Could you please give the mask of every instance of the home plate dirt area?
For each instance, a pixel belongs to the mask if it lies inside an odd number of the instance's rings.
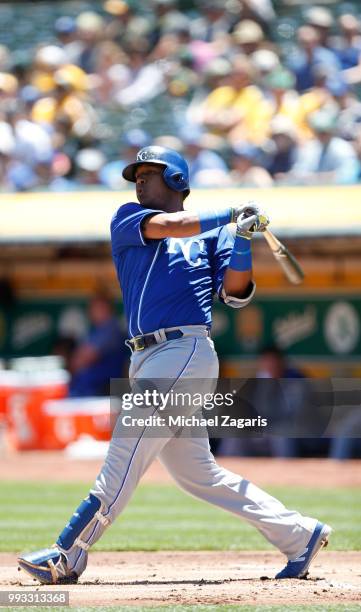
[[[144,552],[119,552],[115,553],[93,552],[90,558],[88,567],[77,585],[62,586],[60,590],[68,590],[70,595],[70,605],[112,605],[117,606],[121,605],[234,604],[304,604],[348,603],[361,601],[361,552],[330,552],[326,550],[321,552],[313,564],[310,578],[306,580],[295,580],[277,581],[272,578],[283,564],[283,557],[277,553],[261,552]],[[3,552],[0,556],[0,590],[10,589],[19,590],[28,589],[42,591],[57,588],[50,586],[40,586],[23,572],[17,572],[15,555]]]
[[[259,605],[284,604],[343,604],[361,602],[361,551],[334,551],[323,549],[312,565],[310,576],[307,580],[275,581],[272,576],[284,566],[284,557],[276,552],[204,551],[116,552],[91,552],[88,567],[76,585],[61,586],[61,590],[69,590],[71,606],[122,606],[198,604],[255,604]],[[220,459],[219,462],[229,469],[241,473],[261,486],[271,484],[316,487],[356,487],[361,485],[360,463],[355,461],[344,464],[325,460],[317,461],[282,460],[268,461],[265,469],[265,460],[235,459]],[[8,455],[0,470],[0,480],[46,480],[50,465],[52,475],[61,474],[58,480],[92,481],[102,461],[80,461],[72,463],[61,454],[49,453],[46,463],[43,455],[27,453],[20,455]],[[1,553],[0,558],[0,590],[36,590],[43,592],[57,587],[39,585],[22,571],[18,572],[15,553]],[[144,477],[143,482],[168,483],[170,478],[156,462]]]

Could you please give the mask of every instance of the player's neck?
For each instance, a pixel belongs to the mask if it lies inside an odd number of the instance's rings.
[[[170,213],[179,212],[184,210],[183,203],[182,204],[177,206],[171,207],[167,207],[166,212]]]
[[[182,211],[184,210],[183,204],[183,200],[180,200],[179,197],[175,197],[177,198],[171,198],[168,200],[165,208],[166,212],[170,213]]]

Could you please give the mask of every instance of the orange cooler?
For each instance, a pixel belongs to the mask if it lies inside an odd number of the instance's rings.
[[[64,369],[40,373],[17,373],[17,384],[12,387],[11,392],[7,391],[6,400],[6,418],[8,425],[8,441],[15,450],[32,450],[61,447],[48,447],[47,442],[47,423],[44,417],[44,403],[50,399],[63,398],[67,396],[69,375]]]
[[[95,398],[72,398],[60,400],[49,400],[44,403],[43,408],[43,416],[46,427],[43,440],[43,448],[54,449],[64,448],[70,443],[76,441],[81,435],[88,435],[92,437],[96,440],[105,441],[109,440],[111,435],[110,402],[109,397],[97,397]]]
[[[22,382],[23,378],[22,374],[13,371],[5,370],[0,370],[0,421],[5,420],[7,415],[9,398],[22,386]]]

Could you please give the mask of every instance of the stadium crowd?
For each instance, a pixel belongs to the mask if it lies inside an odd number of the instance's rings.
[[[285,184],[353,184],[361,181],[361,103],[358,88],[361,82],[361,18],[351,4],[332,12],[325,5],[305,8],[299,21],[277,14],[271,0],[198,0],[183,7],[182,0],[152,0],[148,3],[127,3],[123,0],[107,0],[102,4],[81,2],[85,9],[77,12],[75,2],[61,2],[62,15],[53,16],[51,34],[38,34],[25,46],[16,38],[17,49],[11,48],[4,27],[0,33],[0,185],[2,191],[25,191],[34,189],[71,190],[91,187],[121,189],[126,187],[120,172],[139,148],[152,141],[181,150],[190,163],[192,185],[202,187],[223,186],[266,187]],[[33,30],[37,30],[35,12]]]

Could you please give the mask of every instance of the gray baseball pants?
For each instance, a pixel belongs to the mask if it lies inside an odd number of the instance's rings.
[[[80,575],[86,567],[88,550],[101,536],[107,526],[111,524],[126,506],[142,476],[155,458],[159,458],[179,486],[192,495],[222,508],[244,519],[258,529],[264,537],[290,559],[296,558],[305,548],[317,523],[315,519],[303,516],[297,511],[287,509],[282,503],[242,477],[219,466],[210,451],[207,435],[194,438],[187,436],[175,437],[172,432],[161,437],[150,437],[145,426],[135,437],[113,435],[104,464],[91,490],[86,512],[79,508],[64,531],[72,524],[73,536],[58,540],[58,544],[66,555],[69,569]],[[131,361],[130,379],[171,379],[173,391],[194,392],[194,379],[197,379],[197,391],[201,393],[213,392],[214,381],[218,376],[218,360],[212,340],[208,336],[205,326],[189,326],[180,328],[185,333],[182,338],[161,343],[139,352],[133,352]],[[66,547],[60,544],[66,540]],[[153,406],[147,414],[155,410]]]

